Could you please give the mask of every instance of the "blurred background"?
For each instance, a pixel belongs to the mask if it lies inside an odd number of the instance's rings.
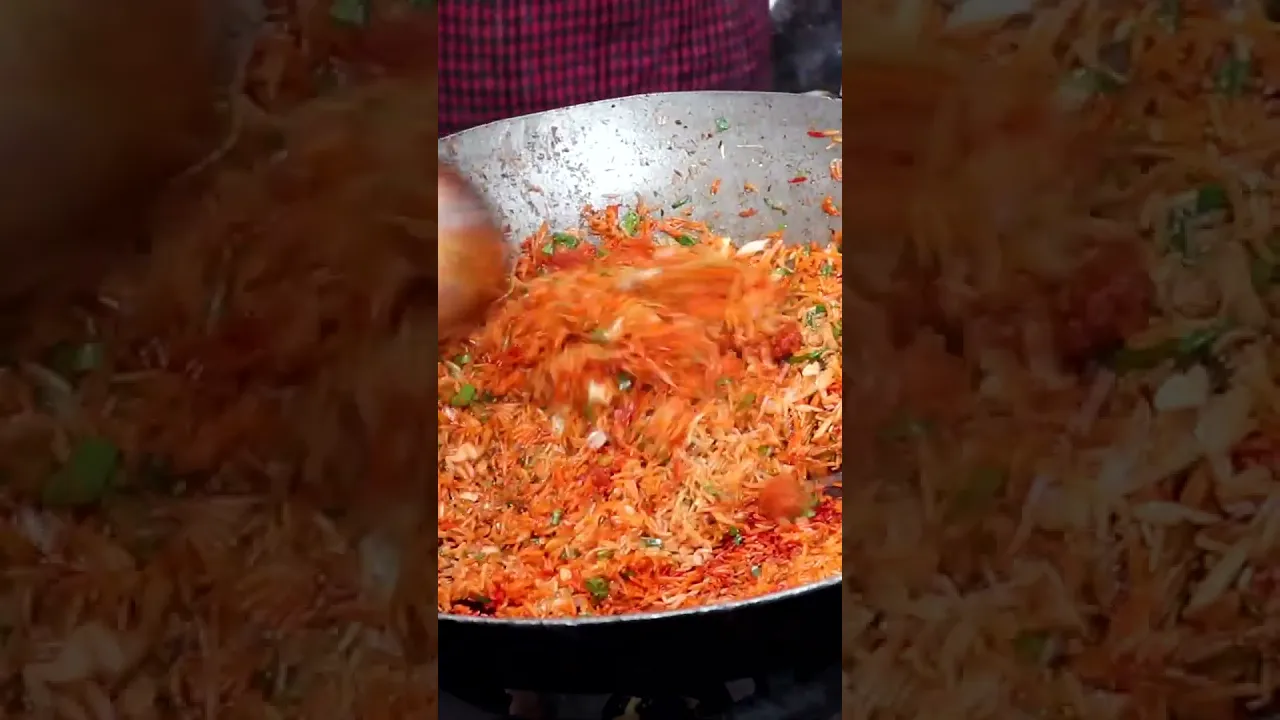
[[[774,90],[782,92],[807,92],[816,90],[838,95],[841,87],[841,3],[837,0],[770,0],[770,9],[774,24]]]

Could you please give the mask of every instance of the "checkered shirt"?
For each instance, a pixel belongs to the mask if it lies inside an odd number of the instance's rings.
[[[769,88],[771,28],[768,0],[439,0],[439,122],[442,135],[496,120],[586,102],[643,93],[696,90],[761,90]]]

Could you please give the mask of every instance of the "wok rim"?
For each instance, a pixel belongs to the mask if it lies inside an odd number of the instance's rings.
[[[824,579],[756,596],[720,603],[670,610],[604,615],[545,617],[496,617],[438,612],[438,619],[443,622],[456,622],[460,624],[542,626],[556,627],[612,624],[629,621],[672,620],[745,609],[765,605],[822,590],[840,586],[843,574]]]
[[[492,626],[512,625],[527,627],[577,627],[587,625],[610,625],[623,622],[670,620],[689,618],[762,606],[838,586],[842,583],[843,575],[839,574],[820,580],[755,596],[724,602],[678,609],[606,615],[539,617],[498,617],[438,612],[438,619],[443,622]],[[769,91],[715,90],[695,90],[627,95],[541,111],[495,120],[441,136],[438,141],[438,149],[474,131],[560,114],[583,108],[647,99],[663,100],[684,97],[732,96],[758,98],[762,100],[777,99],[796,100],[817,105],[823,102],[840,102],[840,98],[821,97],[807,94]],[[450,154],[457,151],[450,147]]]
[[[438,138],[438,149],[446,142],[475,131],[510,124],[514,121],[526,121],[540,117],[561,114],[584,108],[648,99],[662,100],[682,97],[733,96],[756,98],[763,100],[784,98],[790,100],[805,98],[804,102],[812,101],[816,105],[822,102],[834,102],[840,106],[840,98],[832,98],[800,93],[790,93],[774,91],[728,90],[693,90],[682,91],[633,94],[562,107],[543,110],[491,121],[453,132]]]

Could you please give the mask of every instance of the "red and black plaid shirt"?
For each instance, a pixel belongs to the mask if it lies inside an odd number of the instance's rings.
[[[767,89],[770,82],[771,24],[767,0],[444,0],[439,3],[439,128],[442,135],[491,121],[591,101],[651,92]]]

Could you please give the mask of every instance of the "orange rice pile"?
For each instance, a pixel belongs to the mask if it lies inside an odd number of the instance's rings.
[[[413,516],[391,517],[389,507],[426,508],[431,490],[419,440],[430,433],[430,395],[419,373],[433,355],[434,316],[421,288],[431,284],[430,238],[384,217],[433,228],[430,172],[435,161],[434,92],[428,82],[334,94],[270,119],[270,133],[248,127],[234,151],[170,200],[150,256],[114,273],[95,300],[77,308],[55,307],[27,319],[25,334],[6,347],[0,374],[0,717],[28,718],[396,720],[437,714],[435,613],[430,603],[435,540]],[[250,75],[271,71],[260,57]]]
[[[483,330],[443,352],[438,367],[439,419],[439,607],[440,612],[538,617],[668,610],[739,599],[834,577],[841,569],[841,502],[808,482],[842,467],[841,254],[833,243],[786,246],[777,235],[736,247],[689,219],[662,219],[614,207],[584,211],[584,231],[535,233],[522,245],[514,290]]]
[[[885,720],[942,716],[959,720],[1030,718],[1134,720],[1216,720],[1276,717],[1280,709],[1280,348],[1280,313],[1276,96],[1280,65],[1276,3],[1201,0],[885,3],[886,31],[851,44],[855,70],[844,75],[853,127],[856,239],[846,257],[855,375],[850,390],[859,478],[849,484],[844,624],[845,718]]]

